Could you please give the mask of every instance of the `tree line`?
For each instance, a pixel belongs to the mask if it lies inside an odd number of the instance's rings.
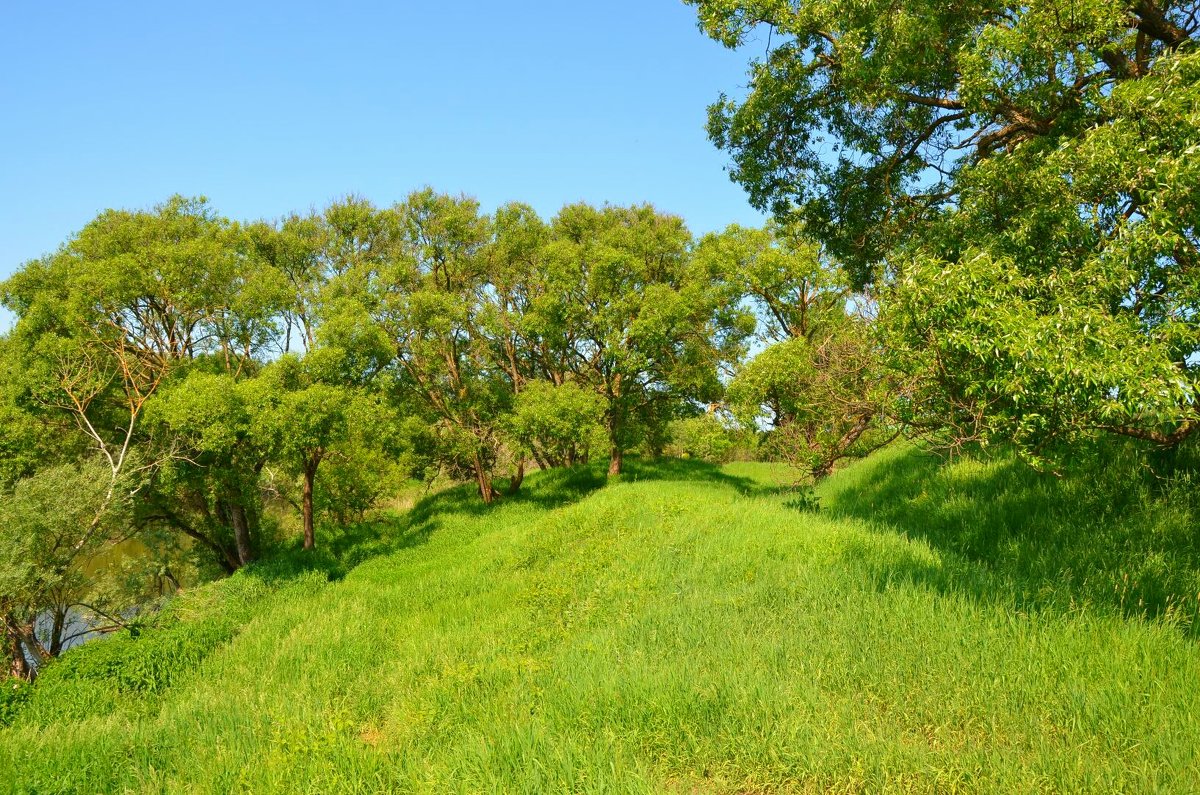
[[[0,439],[4,532],[0,547],[0,605],[13,673],[31,675],[24,658],[52,655],[62,648],[58,628],[37,632],[36,617],[75,601],[92,586],[81,564],[123,538],[157,539],[165,549],[184,545],[220,571],[232,572],[259,557],[267,541],[267,505],[291,504],[301,519],[304,549],[314,548],[318,513],[336,522],[360,517],[399,479],[441,476],[472,483],[485,505],[518,492],[528,469],[576,465],[600,458],[618,476],[627,451],[663,452],[672,423],[691,422],[726,437],[740,419],[752,434],[777,432],[780,452],[819,476],[867,442],[879,407],[867,361],[876,355],[837,270],[813,243],[778,229],[731,229],[696,239],[680,219],[645,206],[566,206],[549,221],[519,203],[485,214],[474,199],[421,190],[390,208],[349,197],[317,213],[243,224],[222,217],[203,199],[174,198],[148,211],[104,211],[53,254],[27,264],[2,285],[4,303],[18,319],[0,342]],[[805,402],[823,378],[829,405]],[[838,394],[859,396],[854,406],[834,405]],[[767,349],[743,368],[750,349]]]

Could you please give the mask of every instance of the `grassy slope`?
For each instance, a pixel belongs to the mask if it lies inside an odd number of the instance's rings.
[[[1191,791],[1199,790],[1200,649],[1172,622],[1128,617],[1127,605],[1088,596],[1097,576],[1055,579],[1010,529],[998,532],[997,550],[963,541],[965,481],[991,475],[970,470],[946,478],[910,452],[896,451],[839,474],[822,489],[823,512],[798,511],[773,487],[763,465],[643,465],[623,483],[600,489],[594,472],[548,473],[531,480],[528,497],[487,511],[455,492],[426,501],[378,546],[393,550],[370,558],[335,583],[264,590],[245,628],[162,694],[108,704],[52,723],[36,708],[0,735],[0,783],[17,791],[426,792]],[[988,485],[996,501],[1024,484]],[[979,505],[981,521],[1000,522],[995,507]]]

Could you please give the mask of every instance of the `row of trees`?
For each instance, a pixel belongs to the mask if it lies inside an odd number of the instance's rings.
[[[219,216],[204,201],[175,198],[149,212],[105,211],[54,254],[28,264],[3,285],[4,300],[18,321],[0,341],[0,485],[7,493],[0,505],[0,611],[14,674],[29,676],[26,656],[54,655],[63,646],[61,620],[37,632],[36,618],[92,599],[82,564],[124,538],[156,539],[168,551],[186,547],[226,573],[252,562],[270,540],[269,505],[293,503],[301,519],[305,549],[315,546],[317,513],[344,520],[361,514],[398,479],[442,474],[474,483],[485,504],[519,490],[527,467],[570,466],[603,455],[616,476],[628,450],[662,451],[671,421],[716,409],[709,422],[775,432],[780,452],[820,476],[838,459],[875,443],[880,381],[868,363],[878,357],[836,269],[810,244],[774,229],[740,229],[695,240],[681,220],[648,207],[567,206],[548,222],[518,203],[485,215],[474,200],[424,190],[387,209],[352,197],[315,214],[242,225]],[[744,368],[750,348],[767,348]],[[825,404],[804,396],[824,389]]]
[[[629,449],[663,450],[671,423],[711,408],[722,420],[692,421],[692,431],[735,423],[768,434],[767,448],[820,478],[842,457],[869,452],[903,428],[949,443],[1005,441],[1039,462],[1096,433],[1124,434],[1162,446],[1181,445],[1200,429],[1200,7],[1195,2],[1067,0],[948,6],[926,0],[690,1],[705,32],[732,47],[766,31],[766,55],[752,65],[748,95],[712,106],[708,132],[733,158],[731,174],[778,224],[762,230],[734,228],[696,241],[679,220],[646,207],[568,206],[548,222],[522,204],[483,214],[473,200],[423,191],[388,209],[353,199],[274,223],[235,224],[197,200],[174,199],[150,212],[105,212],[53,255],[28,264],[1,288],[17,325],[0,340],[0,608],[12,670],[26,676],[25,658],[59,650],[63,607],[90,586],[80,563],[120,538],[183,538],[227,572],[244,565],[264,548],[268,499],[295,503],[311,548],[318,512],[345,519],[370,506],[389,478],[445,474],[473,482],[485,503],[519,490],[527,467],[573,465],[602,455],[615,475]],[[50,610],[52,630],[38,638],[33,622]]]

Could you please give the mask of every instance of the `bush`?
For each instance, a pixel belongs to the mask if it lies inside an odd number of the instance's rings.
[[[740,458],[752,458],[754,446],[751,436],[742,430],[727,424],[712,413],[675,421],[668,425],[669,441],[664,451],[669,455],[687,458],[694,458],[713,463],[721,463]]]

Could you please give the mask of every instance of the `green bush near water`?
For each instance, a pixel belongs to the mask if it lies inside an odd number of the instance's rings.
[[[14,792],[946,792],[1190,792],[1200,788],[1199,652],[1177,610],[1132,611],[1097,583],[1119,580],[1191,518],[1177,496],[1139,487],[1132,467],[1110,477],[1136,498],[1080,523],[1087,506],[1062,502],[1075,489],[1107,487],[1093,472],[1052,479],[1008,467],[1004,461],[938,464],[915,450],[896,448],[836,474],[816,490],[820,510],[795,510],[786,472],[766,464],[631,463],[619,484],[606,487],[598,467],[537,473],[523,496],[485,508],[464,489],[435,494],[392,522],[340,538],[339,561],[369,547],[374,554],[335,582],[286,561],[268,576],[237,575],[172,627],[148,631],[129,645],[211,619],[220,604],[242,605],[234,632],[198,658],[179,656],[179,669],[149,701],[136,687],[110,690],[111,706],[43,723],[34,705],[54,683],[49,669],[13,727],[0,732],[0,782]],[[1164,589],[1189,584],[1194,559],[1181,551]],[[93,653],[99,666],[107,640],[68,654],[56,666]],[[1032,556],[1034,537],[1053,543],[1057,555]]]

